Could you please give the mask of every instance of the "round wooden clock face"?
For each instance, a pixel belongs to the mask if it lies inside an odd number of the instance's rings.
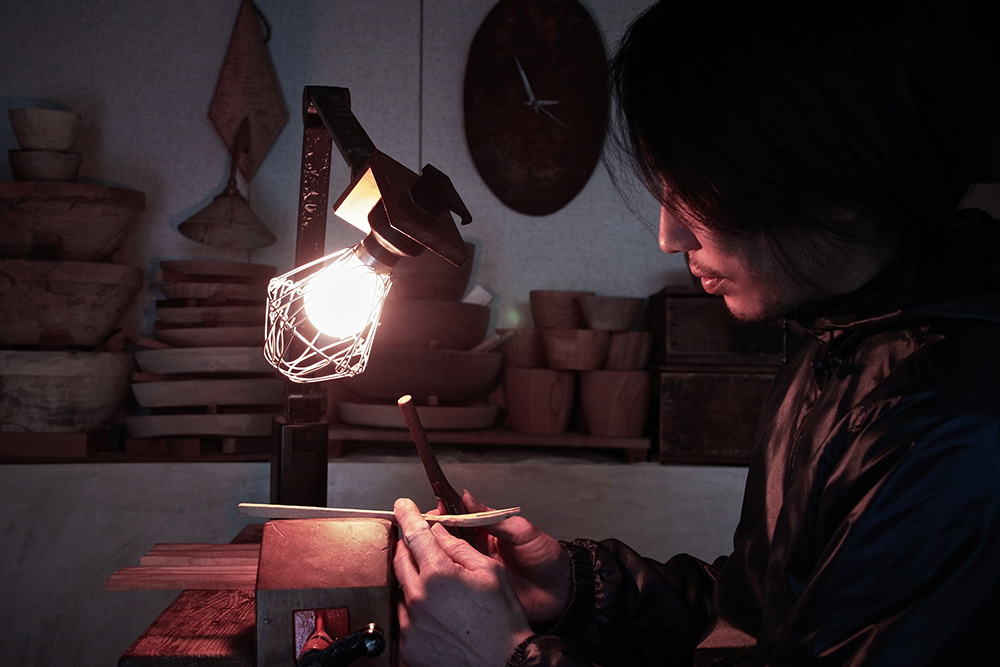
[[[539,216],[553,213],[569,203],[586,184],[600,159],[607,122],[606,56],[601,35],[586,9],[574,0],[501,0],[489,13],[474,38],[467,63],[464,88],[465,129],[468,145],[476,168],[493,193],[508,207],[523,214]]]

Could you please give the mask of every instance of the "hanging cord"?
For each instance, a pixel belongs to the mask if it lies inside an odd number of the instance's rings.
[[[423,85],[424,65],[424,34],[425,30],[424,25],[424,0],[420,0],[419,7],[419,18],[420,22],[419,39],[419,62],[418,85],[418,144],[417,169],[422,169],[423,165],[422,151],[423,145],[423,140],[422,136],[423,128],[423,95],[424,89]]]

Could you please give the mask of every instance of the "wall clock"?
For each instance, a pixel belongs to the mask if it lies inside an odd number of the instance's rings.
[[[538,216],[548,215],[567,205],[587,183],[601,156],[608,116],[606,55],[601,34],[587,10],[577,0],[500,0],[489,13],[474,37],[469,53],[464,82],[465,131],[469,149],[477,170],[492,192],[508,207],[523,214]]]

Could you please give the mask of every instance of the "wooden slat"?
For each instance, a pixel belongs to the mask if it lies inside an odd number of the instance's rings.
[[[150,552],[171,551],[190,551],[207,552],[214,551],[224,553],[251,551],[259,554],[260,545],[252,543],[155,543]]]
[[[251,565],[223,565],[128,567],[115,571],[105,583],[106,590],[112,591],[133,590],[235,590],[254,589],[256,580],[257,564]]]

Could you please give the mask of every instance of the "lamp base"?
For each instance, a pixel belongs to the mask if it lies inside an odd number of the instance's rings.
[[[270,503],[274,504],[299,505],[322,507],[327,506],[328,460],[329,445],[328,438],[328,424],[324,422],[299,424],[289,422],[283,418],[275,418],[272,426],[271,485]]]

